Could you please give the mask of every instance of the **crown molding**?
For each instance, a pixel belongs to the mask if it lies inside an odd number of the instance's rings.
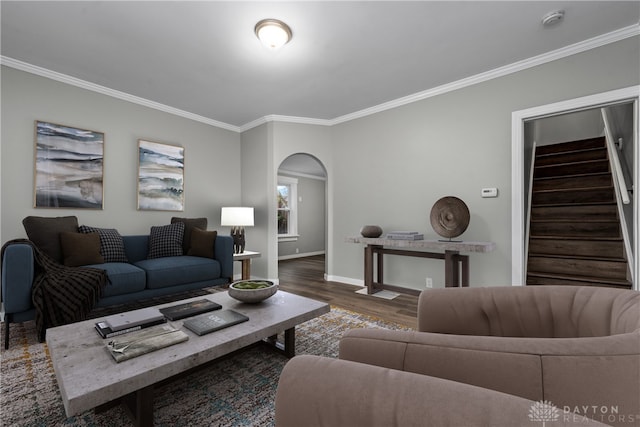
[[[331,125],[339,124],[402,106],[453,91],[501,77],[560,59],[632,37],[640,35],[640,23],[630,26],[549,52],[479,74],[407,96],[339,117],[331,120]]]
[[[241,132],[239,127],[215,120],[179,109],[163,104],[116,90],[44,68],[21,61],[5,56],[0,56],[0,64],[16,69],[74,86],[133,103],[199,122],[216,127],[236,132]]]
[[[294,116],[272,115],[268,115],[255,120],[244,125],[240,126],[240,132],[243,132],[259,126],[266,123],[271,122],[293,123],[326,126],[332,126],[333,124],[332,120],[311,118]]]
[[[257,119],[241,126],[237,126],[218,121],[136,96],[112,89],[27,63],[5,56],[0,56],[0,64],[71,85],[137,104],[165,112],[216,127],[239,133],[246,131],[269,122],[277,122],[332,126],[416,102],[514,73],[583,52],[628,38],[640,35],[640,23],[630,26],[549,52],[502,67],[433,88],[332,119],[318,119],[302,117],[277,115],[268,115]]]

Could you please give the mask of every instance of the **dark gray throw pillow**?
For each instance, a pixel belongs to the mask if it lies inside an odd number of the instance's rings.
[[[102,264],[104,259],[100,252],[100,237],[98,233],[87,233],[89,234],[74,232],[62,232],[60,235],[61,245],[64,257],[64,265],[72,267],[94,264]]]
[[[76,216],[54,217],[49,217],[27,216],[22,222],[28,238],[43,252],[54,260],[59,263],[63,263],[63,255],[60,240],[60,232],[78,232],[78,221]]]
[[[100,252],[104,259],[104,263],[113,262],[119,262],[128,263],[128,259],[125,252],[124,243],[122,237],[116,229],[97,228],[84,225],[82,225],[78,228],[81,233],[89,234],[87,233],[98,233],[100,237]]]
[[[183,250],[183,254],[187,254],[191,247],[192,231],[195,228],[202,230],[207,230],[207,217],[199,218],[189,218],[171,217],[171,225],[177,222],[181,222],[185,224],[184,235],[182,245]]]
[[[214,247],[217,236],[217,231],[207,231],[196,228],[192,231],[191,240],[191,246],[186,254],[188,255],[215,259],[215,252]]]
[[[181,222],[177,222],[172,224],[163,226],[152,226],[150,231],[148,259],[183,255],[183,250],[182,246],[185,228],[185,224]]]

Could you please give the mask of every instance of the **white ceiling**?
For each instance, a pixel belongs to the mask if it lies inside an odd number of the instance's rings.
[[[197,1],[191,2],[5,1],[1,2],[1,52],[3,64],[36,66],[91,83],[238,128],[271,115],[333,120],[402,98],[632,26],[636,34],[640,16],[640,1],[550,1],[444,2],[422,1],[295,2]],[[254,24],[264,18],[278,18],[290,24],[294,39],[277,52],[267,51],[253,35]],[[566,11],[565,20],[555,27],[545,29],[540,22],[543,15],[558,8]]]

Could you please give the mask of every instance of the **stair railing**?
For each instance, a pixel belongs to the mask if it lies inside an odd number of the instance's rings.
[[[523,273],[524,281],[523,285],[526,285],[528,265],[529,238],[530,236],[530,227],[532,204],[532,197],[533,199],[532,190],[534,181],[535,163],[537,144],[534,140],[533,144],[531,158],[529,176],[528,197],[527,204],[528,202],[527,216],[525,224],[524,248],[524,252]]]
[[[611,132],[607,112],[605,108],[601,108],[604,123],[606,142],[613,174],[614,176],[614,184],[623,204],[629,204],[630,200],[623,172],[615,145],[614,138]]]
[[[628,191],[621,166],[619,157],[615,145],[615,141],[611,131],[608,114],[605,108],[601,108],[601,112],[604,124],[605,139],[611,167],[612,171],[614,188],[617,195],[616,200],[625,250],[627,254],[628,267],[632,283],[636,283],[633,276],[635,261],[634,255],[631,246],[631,242],[623,207],[622,204],[629,204],[630,200]]]

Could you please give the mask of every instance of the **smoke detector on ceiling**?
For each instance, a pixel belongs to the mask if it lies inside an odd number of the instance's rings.
[[[542,24],[547,27],[558,24],[560,22],[564,19],[564,14],[566,13],[562,10],[557,10],[559,11],[554,11],[547,14],[542,18]]]

